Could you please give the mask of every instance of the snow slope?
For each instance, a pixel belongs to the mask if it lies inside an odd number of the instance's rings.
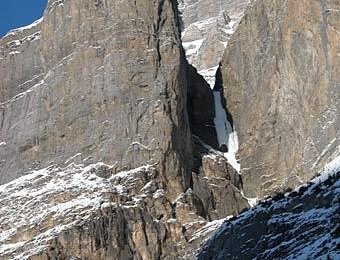
[[[264,200],[256,207],[240,215],[237,219],[226,221],[210,240],[203,247],[197,255],[197,259],[244,259],[265,260],[312,259],[340,259],[340,239],[339,235],[340,221],[340,156],[337,156],[333,161],[326,165],[322,173],[307,186],[303,186],[297,191],[284,195],[278,195],[272,199]]]

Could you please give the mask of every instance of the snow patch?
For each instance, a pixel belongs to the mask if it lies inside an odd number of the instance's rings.
[[[183,42],[182,44],[185,50],[186,56],[189,57],[193,55],[197,54],[202,45],[205,40],[206,39],[200,39],[198,40],[197,40],[189,42]]]
[[[339,155],[332,160],[332,161],[325,165],[324,169],[323,170],[320,175],[313,179],[311,182],[315,184],[319,184],[325,181],[329,178],[329,176],[333,175],[339,172],[340,172],[340,155]]]
[[[218,140],[219,146],[226,145],[228,148],[228,152],[224,153],[224,156],[237,172],[240,172],[241,168],[240,164],[236,158],[236,154],[239,148],[237,134],[233,129],[230,123],[227,119],[227,115],[222,105],[221,97],[221,93],[218,91],[213,91],[215,104],[215,116],[214,121]]]
[[[222,219],[216,220],[209,222],[204,226],[198,230],[194,233],[189,241],[189,243],[195,240],[208,235],[220,228],[225,221],[233,217],[234,216],[229,216],[227,217]]]
[[[324,149],[320,154],[316,160],[315,161],[312,167],[313,170],[317,165],[319,162],[323,157],[329,150],[338,139],[336,138],[334,138]]]
[[[43,21],[43,17],[40,18],[32,23],[28,25],[14,29],[9,31],[4,37],[4,38],[6,37],[15,35],[16,33],[23,32],[23,31],[32,29],[32,28],[37,26],[38,25]]]
[[[213,89],[215,84],[215,80],[216,72],[219,67],[218,65],[216,66],[202,70],[198,71],[198,74],[202,75],[209,85],[211,89]]]

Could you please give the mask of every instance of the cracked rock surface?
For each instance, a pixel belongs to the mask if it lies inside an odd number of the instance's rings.
[[[222,61],[223,92],[227,102],[227,107],[233,118],[233,122],[238,134],[240,147],[238,155],[242,168],[245,195],[251,197],[260,197],[300,185],[311,179],[337,151],[339,144],[339,134],[340,52],[340,11],[340,4],[338,0],[286,1],[268,1],[258,0],[251,3],[229,43]]]
[[[151,0],[145,1],[123,0],[49,0],[43,18],[29,26],[12,31],[0,40],[0,192],[0,259],[193,259],[198,256],[206,259],[222,257],[272,259],[279,250],[292,249],[293,253],[311,241],[319,241],[320,232],[311,225],[320,219],[320,225],[332,236],[336,217],[338,181],[330,179],[307,194],[303,190],[270,205],[261,205],[244,214],[235,222],[226,222],[250,207],[251,198],[259,198],[290,188],[295,188],[311,179],[329,160],[339,155],[339,24],[340,6],[337,0],[308,1],[220,0]],[[228,113],[218,126],[232,128],[225,138],[234,142],[233,157],[227,156],[229,152],[219,147],[216,118],[226,109]],[[311,235],[311,240],[294,243],[295,233]],[[296,232],[289,238],[278,235],[285,227]],[[333,254],[333,237],[324,236],[329,252]],[[315,211],[312,222],[305,222],[304,215]],[[246,248],[236,248],[231,241],[241,241]],[[220,226],[212,241],[208,239]],[[323,251],[313,250],[323,257]],[[226,125],[228,117],[233,124]],[[206,241],[204,249],[197,253]],[[278,216],[285,221],[276,221]]]
[[[91,1],[49,0],[43,19],[30,26],[10,32],[0,42],[0,72],[5,78],[1,81],[0,148],[0,206],[0,255],[7,259],[191,259],[199,246],[222,222],[227,216],[236,215],[249,206],[242,194],[242,181],[240,175],[229,166],[223,155],[201,143],[201,139],[213,145],[217,138],[211,126],[213,118],[213,100],[211,91],[202,77],[188,64],[181,44],[178,11],[174,0],[138,2],[129,0],[117,1]]]

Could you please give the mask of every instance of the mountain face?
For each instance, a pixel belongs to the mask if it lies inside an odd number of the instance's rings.
[[[212,145],[217,140],[213,126],[213,95],[207,83],[186,60],[181,43],[178,12],[175,1],[158,1],[143,3],[128,1],[49,1],[42,20],[28,27],[13,31],[1,40],[1,60],[4,76],[1,87],[1,184],[1,239],[0,254],[6,259],[65,259],[76,257],[91,259],[132,259],[187,258],[201,238],[194,233],[210,225],[218,225],[213,221],[237,214],[249,206],[248,201],[242,196],[242,177],[229,165],[224,155],[205,145],[202,140]],[[205,110],[199,105],[203,99],[207,105]]]
[[[128,1],[119,2],[87,1],[79,3],[75,1],[49,1],[42,23],[36,27],[36,39],[31,36],[22,38],[21,33],[14,33],[17,38],[5,40],[3,65],[7,68],[18,68],[18,76],[9,77],[3,88],[4,96],[1,137],[5,142],[1,157],[5,159],[2,165],[1,183],[15,179],[23,170],[42,168],[53,162],[58,164],[77,154],[81,161],[114,163],[117,172],[126,168],[133,168],[162,161],[161,171],[177,183],[172,190],[188,186],[189,180],[186,175],[190,166],[189,154],[191,149],[188,119],[185,113],[186,91],[185,60],[182,53],[176,15],[172,1],[157,2],[146,5],[132,4]],[[26,57],[34,57],[37,61],[28,59],[23,66],[20,61]],[[30,48],[21,50],[22,44],[28,41]],[[184,166],[179,165],[184,161],[188,161]],[[136,12],[140,13],[140,19],[136,16]],[[19,45],[12,48],[13,42]],[[22,75],[32,73],[21,79]]]
[[[279,249],[300,251],[300,246],[320,239],[329,231],[332,237],[324,237],[332,257],[338,191],[337,175],[306,195],[301,192],[267,206],[256,207],[231,223],[225,221],[249,208],[254,200],[306,183],[330,161],[339,155],[338,107],[339,81],[339,1],[301,1],[187,0],[137,1],[97,0],[93,1],[49,0],[43,18],[29,26],[9,32],[0,42],[0,193],[0,259],[195,259],[222,259],[227,255],[236,259],[253,259],[258,254],[269,260]],[[324,233],[306,229],[312,237],[307,241],[279,237],[284,229],[306,223],[302,217],[320,207],[314,218],[315,222],[322,212],[331,218],[330,222],[322,222]],[[299,217],[286,225],[271,225],[273,218],[284,218],[284,211]],[[238,251],[229,242],[246,238],[244,248]],[[278,244],[288,242],[290,247],[274,249]],[[245,230],[249,225],[259,229],[258,233]],[[259,242],[256,238],[262,235],[267,237]],[[261,245],[273,240],[266,248]],[[268,227],[268,234],[260,233]],[[302,231],[298,228],[292,237]],[[220,226],[219,231],[209,239]]]
[[[340,58],[339,54],[340,30],[340,1],[265,1],[257,0],[250,5],[238,28],[229,43],[222,61],[222,69],[224,92],[228,109],[233,118],[233,122],[238,134],[240,146],[238,155],[243,169],[244,187],[245,194],[250,197],[260,197],[300,185],[313,177],[339,148],[339,120]]]

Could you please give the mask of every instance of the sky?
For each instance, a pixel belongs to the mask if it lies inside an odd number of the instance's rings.
[[[43,16],[43,12],[46,6],[48,0],[0,0],[0,37],[3,37],[9,30],[28,25]]]

